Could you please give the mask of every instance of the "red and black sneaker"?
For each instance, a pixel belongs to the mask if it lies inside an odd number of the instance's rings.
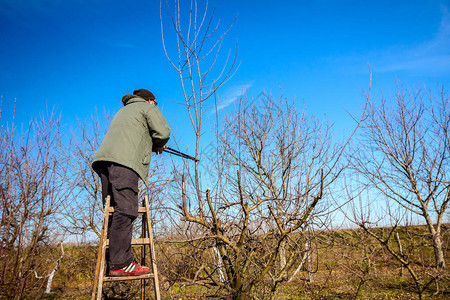
[[[150,273],[150,269],[148,267],[142,266],[141,266],[135,262],[131,262],[128,266],[121,269],[115,270],[110,270],[109,272],[109,276],[133,276],[142,275]]]

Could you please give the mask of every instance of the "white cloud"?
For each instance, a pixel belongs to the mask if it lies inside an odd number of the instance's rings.
[[[448,10],[445,6],[442,6],[442,17],[439,29],[432,39],[410,48],[396,51],[393,53],[384,53],[374,57],[373,62],[369,62],[374,68],[375,71],[381,72],[404,71],[436,72],[443,71],[448,71],[450,66],[450,14]]]
[[[247,92],[247,90],[253,85],[251,84],[244,84],[246,85],[235,86],[228,89],[226,91],[222,99],[219,98],[219,102],[217,106],[217,111],[220,111],[224,109],[234,103],[240,97]]]
[[[335,57],[331,60],[334,62],[339,61],[338,64],[348,72],[367,74],[368,68],[368,64],[374,73],[391,72],[410,72],[413,74],[427,74],[433,76],[442,73],[448,74],[450,67],[450,13],[446,6],[441,6],[441,19],[439,28],[436,32],[430,39],[414,45],[398,45],[376,50],[370,51],[364,54],[358,55]]]

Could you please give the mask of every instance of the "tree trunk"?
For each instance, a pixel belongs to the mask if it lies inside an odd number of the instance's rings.
[[[446,267],[446,265],[444,255],[442,248],[442,239],[439,232],[435,232],[432,236],[433,241],[433,245],[437,267],[441,269],[445,269]]]
[[[280,263],[279,268],[280,266],[280,271],[284,269],[286,265],[286,260],[285,245],[285,241],[283,241],[280,246],[280,254],[279,259],[280,257]]]
[[[222,283],[226,282],[226,280],[224,272],[224,266],[222,258],[220,253],[217,247],[213,247],[213,253],[214,251],[213,257],[216,256],[217,256],[217,261],[216,266],[218,271],[220,282]]]
[[[441,229],[439,223],[437,224],[437,228],[435,228],[432,221],[430,215],[429,217],[428,211],[424,210],[424,216],[427,222],[427,225],[430,233],[432,237],[434,252],[435,256],[435,260],[437,268],[444,269],[446,268],[446,264],[445,262],[444,255],[442,247],[442,239],[440,233]]]

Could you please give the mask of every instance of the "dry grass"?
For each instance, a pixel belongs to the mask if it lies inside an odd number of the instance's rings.
[[[402,270],[401,265],[380,245],[365,235],[360,229],[320,232],[317,238],[318,249],[313,257],[314,264],[309,265],[312,273],[303,270],[289,283],[283,283],[278,290],[277,299],[418,299],[416,288],[406,269]],[[89,299],[94,274],[97,246],[85,246],[79,247],[71,246],[65,248],[65,256],[53,282],[52,293],[44,296],[42,289],[28,291],[29,299]],[[424,294],[427,299],[450,299],[450,275],[448,268],[439,274],[433,266],[433,251],[425,227],[419,226],[400,228],[399,232],[405,252],[423,283],[432,280]],[[199,299],[209,297],[209,299],[229,299],[222,291],[216,292],[214,287],[208,288],[181,282],[168,282],[165,275],[167,264],[160,260],[161,293],[164,299]],[[124,284],[105,285],[105,290],[111,299],[134,299],[139,297],[138,282],[132,285]],[[268,299],[268,293],[262,285],[248,298]],[[43,260],[58,256],[58,246],[41,253]],[[445,249],[448,249],[450,225],[446,224],[444,234]],[[388,228],[378,228],[380,234]],[[151,286],[147,294],[152,295]],[[438,279],[433,281],[432,278],[438,275]]]

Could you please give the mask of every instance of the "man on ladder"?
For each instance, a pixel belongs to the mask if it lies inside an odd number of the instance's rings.
[[[134,90],[133,95],[128,94],[122,97],[123,106],[114,117],[100,147],[93,160],[92,167],[100,175],[102,186],[102,198],[104,202],[108,194],[111,198],[111,205],[115,209],[108,229],[109,247],[108,265],[109,269],[109,276],[135,276],[149,273],[150,269],[137,263],[134,258],[131,247],[132,231],[132,224],[138,215],[138,181],[140,177],[147,185],[151,153],[162,154],[164,147],[170,137],[170,129],[167,121],[158,108],[154,95],[146,89]]]

